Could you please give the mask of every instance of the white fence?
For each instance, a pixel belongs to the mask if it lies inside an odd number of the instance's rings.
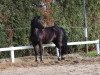
[[[19,46],[17,47],[10,47],[4,48],[0,48],[0,51],[10,51],[11,55],[10,53],[11,57],[11,60],[13,64],[15,62],[14,51],[17,50],[30,49],[34,48],[31,46]],[[96,46],[96,50],[97,54],[100,54],[99,44],[99,40],[95,40],[93,41],[88,41],[74,42],[70,42],[66,44],[71,45],[76,45],[89,44],[95,44]],[[55,47],[55,44],[45,44],[44,43],[43,48],[46,47]],[[58,52],[57,50],[57,54],[58,56]]]

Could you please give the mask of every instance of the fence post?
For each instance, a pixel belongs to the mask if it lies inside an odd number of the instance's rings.
[[[13,64],[15,62],[14,53],[13,47],[11,47],[11,52],[10,50],[11,54],[11,60]]]
[[[96,47],[97,55],[100,54],[99,42],[99,40],[97,40]]]

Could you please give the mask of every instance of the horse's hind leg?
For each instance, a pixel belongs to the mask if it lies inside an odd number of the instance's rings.
[[[61,60],[60,53],[59,49],[57,48],[56,47],[57,58],[58,56],[58,61],[60,61]]]
[[[60,61],[62,56],[61,55],[61,47],[62,46],[58,45],[57,53],[58,59],[58,61]]]
[[[59,54],[58,61],[60,61],[62,56],[61,55],[61,46],[59,49]]]
[[[61,46],[62,44],[61,43],[57,41],[58,42],[54,42],[54,44],[55,44],[57,48],[56,49],[58,60],[59,61],[60,61],[62,56],[61,55]]]

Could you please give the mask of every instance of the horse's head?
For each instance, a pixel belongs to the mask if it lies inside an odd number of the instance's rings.
[[[41,23],[41,16],[35,16],[31,22],[31,27],[34,28],[43,29],[44,28],[42,24]]]

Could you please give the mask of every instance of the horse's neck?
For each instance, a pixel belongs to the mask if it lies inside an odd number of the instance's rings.
[[[34,33],[35,32],[35,28],[32,28],[31,26],[31,33]]]
[[[40,30],[43,30],[38,28],[33,28],[32,27],[31,32],[36,32]]]

